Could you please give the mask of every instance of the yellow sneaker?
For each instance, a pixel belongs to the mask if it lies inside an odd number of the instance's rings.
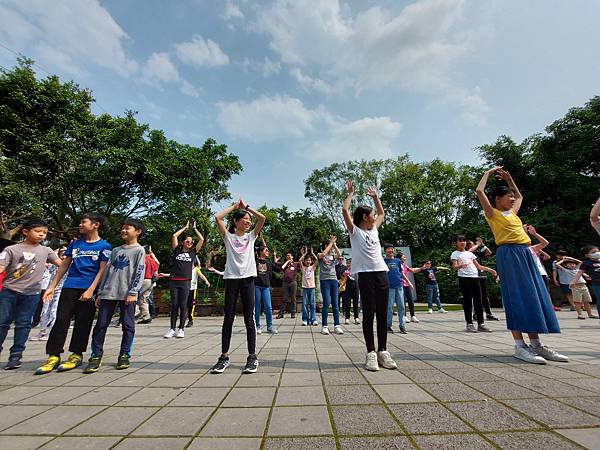
[[[58,372],[68,371],[80,366],[81,366],[82,362],[82,356],[74,353],[69,356],[69,357],[67,361],[59,365],[57,369]]]
[[[47,361],[43,365],[36,369],[35,374],[37,375],[46,374],[52,372],[60,363],[60,358],[57,356],[51,356],[53,355],[49,356]]]

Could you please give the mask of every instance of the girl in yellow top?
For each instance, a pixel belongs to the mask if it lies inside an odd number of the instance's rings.
[[[502,167],[494,167],[485,172],[476,189],[476,194],[484,211],[485,218],[491,229],[498,247],[496,254],[497,271],[501,281],[502,299],[506,315],[507,325],[515,341],[515,357],[529,363],[545,364],[547,360],[567,362],[568,358],[545,346],[540,341],[538,333],[560,333],[560,328],[548,293],[529,248],[531,242],[518,215],[523,198],[509,172]],[[497,178],[506,181],[507,185],[493,187],[487,196],[485,190],[488,179],[493,173]],[[524,343],[523,333],[528,333],[530,345]]]

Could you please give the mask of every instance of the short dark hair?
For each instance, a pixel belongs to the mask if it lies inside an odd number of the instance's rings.
[[[596,248],[600,248],[596,245],[589,244],[581,248],[581,254],[585,256],[586,255],[593,249]]]
[[[432,261],[428,259],[424,261],[423,264],[428,264],[426,263],[432,264]]]
[[[131,226],[136,230],[137,230],[141,231],[140,236],[140,237],[145,233],[146,229],[144,225],[140,220],[132,218],[127,218],[123,221],[122,226]]]
[[[510,193],[514,193],[513,189],[505,185],[498,185],[500,186],[496,186],[491,189],[488,195],[489,200],[493,207],[497,206],[496,205],[496,198],[498,197],[502,197]]]
[[[389,243],[385,243],[383,247],[385,252],[388,248],[395,248],[393,244]]]
[[[21,228],[23,230],[30,230],[34,228],[41,227],[48,228],[48,224],[45,220],[38,218],[32,218],[27,220],[22,223]]]
[[[234,234],[236,229],[235,225],[235,221],[239,221],[242,218],[247,215],[249,215],[249,212],[245,209],[235,209],[231,217],[231,220],[228,229],[229,233]]]
[[[110,228],[108,221],[103,215],[94,212],[86,213],[80,219],[88,219],[92,222],[98,224],[98,231],[99,235],[103,236],[105,232],[107,232]]]
[[[365,205],[360,205],[354,210],[353,217],[353,224],[359,227],[363,220],[363,217],[366,213],[366,215],[370,214],[373,209],[372,207]]]
[[[256,247],[256,255],[257,257],[260,256],[263,251],[268,248],[267,246],[263,245],[258,245],[260,246]]]
[[[566,251],[561,249],[562,250],[558,250],[556,253],[557,256],[567,256],[567,252]]]
[[[456,235],[453,240],[454,243],[461,241],[467,241],[467,238],[463,235]]]

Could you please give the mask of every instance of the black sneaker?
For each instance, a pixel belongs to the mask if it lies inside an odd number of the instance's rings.
[[[387,331],[388,333],[392,333],[392,334],[394,333],[393,328],[389,327],[388,326]]]
[[[244,369],[243,368],[243,373],[247,374],[250,373],[256,373],[259,363],[257,359],[256,355],[249,355],[247,359],[247,362]]]
[[[500,319],[492,314],[488,314],[490,315],[486,315],[486,320],[495,321],[500,321],[498,320]]]
[[[218,360],[216,364],[211,368],[211,373],[216,374],[223,373],[228,366],[229,366],[230,362],[228,357],[221,355]]]
[[[19,355],[11,355],[7,363],[4,368],[6,370],[14,370],[20,368],[22,365],[21,360],[21,356]]]
[[[121,326],[121,322],[120,321],[116,321],[118,322],[113,326],[116,328],[122,327]]]
[[[93,356],[89,359],[88,364],[84,370],[84,373],[91,374],[89,373],[94,373],[98,371],[101,365],[102,358]]]
[[[137,323],[138,324],[148,324],[152,322],[152,318],[148,318],[150,319],[139,320]]]
[[[189,320],[186,325],[186,326],[184,327],[189,328],[193,326],[193,320]]]
[[[400,333],[403,334],[407,334],[407,332],[405,328],[403,327],[400,328]]]
[[[130,367],[130,356],[126,354],[123,354],[119,356],[118,361],[116,367],[117,370],[121,370],[126,369]]]

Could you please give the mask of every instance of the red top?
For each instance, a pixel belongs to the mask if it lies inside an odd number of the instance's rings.
[[[151,279],[158,268],[158,264],[157,263],[152,256],[146,254],[145,259],[145,273],[144,278],[147,279]]]

